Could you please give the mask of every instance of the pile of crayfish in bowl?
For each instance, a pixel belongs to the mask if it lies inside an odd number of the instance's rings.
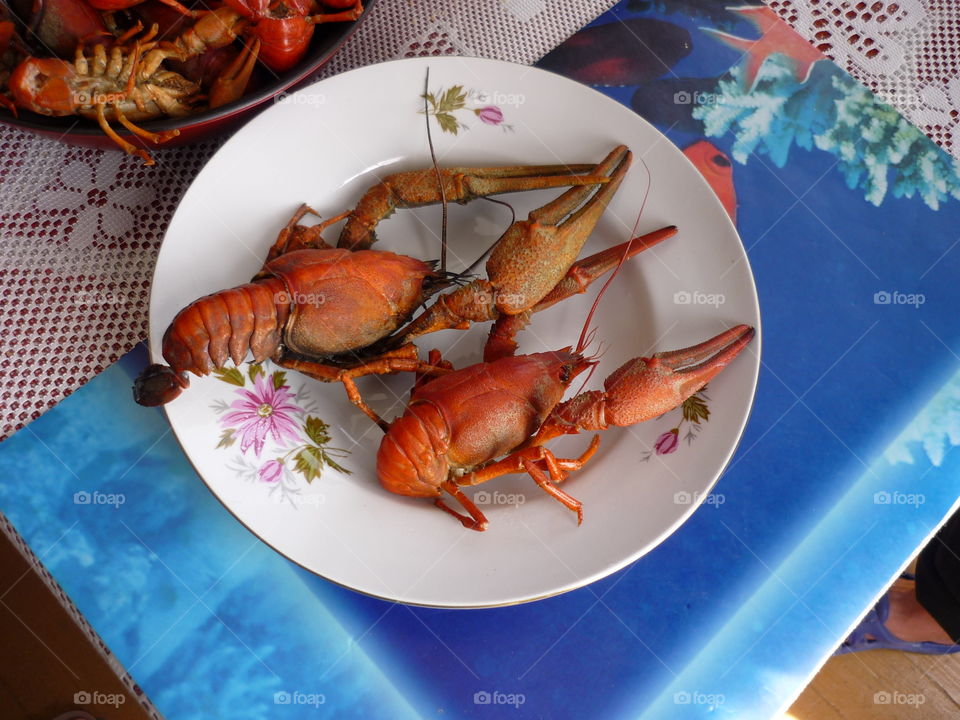
[[[533,354],[517,354],[516,337],[538,312],[581,292],[606,274],[607,286],[623,263],[676,234],[677,227],[666,227],[580,259],[581,249],[625,177],[633,157],[627,147],[619,145],[597,164],[482,168],[433,167],[390,175],[368,190],[354,209],[311,226],[302,221],[314,211],[303,205],[279,234],[258,274],[249,283],[200,298],[179,311],[162,338],[163,363],[148,366],[134,383],[134,400],[147,407],[170,402],[189,386],[188,373],[202,376],[228,364],[267,359],[320,381],[343,383],[348,399],[384,431],[376,460],[380,485],[399,495],[428,498],[471,530],[485,530],[488,520],[462,489],[511,473],[527,473],[542,489],[583,519],[582,504],[560,487],[569,474],[581,469],[598,449],[599,434],[578,458],[558,458],[546,445],[555,437],[641,423],[676,408],[722,371],[752,341],[754,328],[740,324],[692,347],[631,359],[606,377],[602,388],[562,398],[575,378],[598,365],[598,357],[584,354],[592,338],[588,329],[602,291],[594,303],[576,345]],[[398,209],[450,202],[462,204],[494,194],[569,186],[560,196],[511,224],[486,257],[485,277],[457,275],[411,256],[373,249],[377,224]],[[413,340],[441,329],[464,329],[481,322],[492,322],[481,362],[457,369],[432,349],[424,360]],[[402,416],[388,422],[364,401],[355,381],[364,375],[413,372],[411,397]],[[321,237],[326,229],[346,219],[335,245]],[[294,299],[324,297],[323,304],[298,304]],[[447,504],[454,498],[467,514]]]
[[[361,0],[229,0],[191,8],[176,0],[0,0],[0,108],[15,115],[25,110],[45,116],[77,115],[97,122],[105,134],[126,152],[140,156],[148,165],[153,162],[148,153],[123,139],[110,123],[120,124],[134,134],[153,143],[162,143],[179,134],[178,130],[151,133],[135,123],[165,117],[184,117],[238,100],[247,90],[258,60],[272,79],[294,67],[305,55],[317,24],[357,21],[363,11]]]

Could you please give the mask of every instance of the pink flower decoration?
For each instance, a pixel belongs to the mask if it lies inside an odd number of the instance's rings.
[[[236,430],[241,436],[240,448],[243,453],[252,445],[256,456],[260,457],[268,432],[277,443],[284,439],[299,440],[298,427],[289,414],[303,411],[288,401],[293,397],[287,387],[274,388],[272,378],[261,372],[255,379],[253,391],[242,389],[235,391],[242,397],[231,404],[235,411],[227,414],[220,420],[224,424],[230,426],[237,424]]]
[[[678,435],[680,431],[676,428],[662,434],[656,441],[654,447],[657,455],[662,455],[669,454],[674,452],[678,449],[679,443]]]
[[[282,475],[283,465],[280,460],[274,460],[268,462],[261,466],[258,472],[259,480],[265,483],[273,484],[279,481]]]
[[[503,113],[497,106],[487,106],[482,108],[476,109],[474,111],[481,121],[487,124],[494,125],[498,125],[502,123],[504,118]]]

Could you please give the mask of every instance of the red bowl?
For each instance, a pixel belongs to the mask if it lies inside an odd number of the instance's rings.
[[[267,101],[316,73],[337,51],[367,17],[376,0],[365,0],[363,14],[356,22],[323,24],[317,27],[306,55],[294,68],[249,92],[237,101],[186,117],[160,119],[139,124],[146,130],[157,132],[178,129],[180,134],[159,146],[150,144],[118,125],[113,128],[125,140],[148,150],[186,145],[226,134],[235,129],[262,109]],[[103,133],[95,121],[77,116],[49,117],[22,110],[16,118],[0,108],[0,122],[68,144],[122,151],[119,147]]]

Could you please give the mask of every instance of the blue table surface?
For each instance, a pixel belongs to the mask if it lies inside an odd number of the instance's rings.
[[[316,578],[280,557],[240,526],[203,486],[179,449],[162,414],[133,405],[129,385],[147,359],[139,348],[0,447],[0,507],[161,711],[169,718],[360,717],[517,717],[768,718],[788,704],[863,612],[955,506],[960,490],[960,345],[959,179],[953,161],[829,62],[817,62],[805,78],[795,49],[768,58],[750,90],[742,51],[705,27],[756,40],[755,23],[708,0],[630,0],[596,20],[571,58],[557,52],[544,63],[556,69],[606,67],[625,86],[600,88],[652,119],[681,148],[703,140],[712,144],[714,169],[731,169],[738,225],[756,275],[765,332],[762,370],[753,414],[734,459],[713,491],[725,502],[705,505],[657,549],[624,570],[581,590],[527,605],[479,611],[424,610],[364,597]],[[721,101],[661,101],[679,92],[716,93]],[[115,494],[114,505],[75,503],[75,493]]]

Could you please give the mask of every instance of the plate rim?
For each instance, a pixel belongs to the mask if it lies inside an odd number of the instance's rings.
[[[530,73],[546,73],[590,92],[603,103],[609,103],[630,112],[634,119],[658,136],[657,142],[666,142],[674,148],[702,184],[710,190],[711,201],[740,245],[743,261],[751,281],[749,288],[756,318],[755,335],[751,344],[757,359],[751,379],[750,399],[736,436],[721,466],[704,490],[671,525],[650,542],[621,559],[585,576],[577,578],[556,588],[550,592],[491,603],[432,603],[382,595],[338,581],[292,557],[251,528],[214,489],[195,464],[170,416],[168,405],[162,405],[164,415],[184,456],[205,487],[237,522],[271,550],[308,573],[347,590],[382,601],[432,609],[455,610],[479,610],[516,606],[552,598],[586,587],[626,568],[655,550],[676,532],[701,506],[728,469],[741,444],[756,404],[763,350],[762,314],[755,276],[746,246],[716,193],[693,163],[669,137],[637,112],[594,87],[547,69],[499,59],[467,56],[438,56],[431,57],[398,58],[355,68],[317,81],[297,90],[290,95],[307,94],[329,81],[353,74],[381,72],[382,68],[399,64],[418,65],[465,63],[495,64]],[[249,120],[214,152],[194,178],[176,205],[160,245],[151,280],[151,289],[147,312],[148,328],[147,346],[150,362],[163,362],[162,354],[155,354],[151,326],[156,293],[158,268],[174,220],[188,194],[210,163],[227,148],[242,141],[242,136],[253,122],[272,111],[270,107]]]

